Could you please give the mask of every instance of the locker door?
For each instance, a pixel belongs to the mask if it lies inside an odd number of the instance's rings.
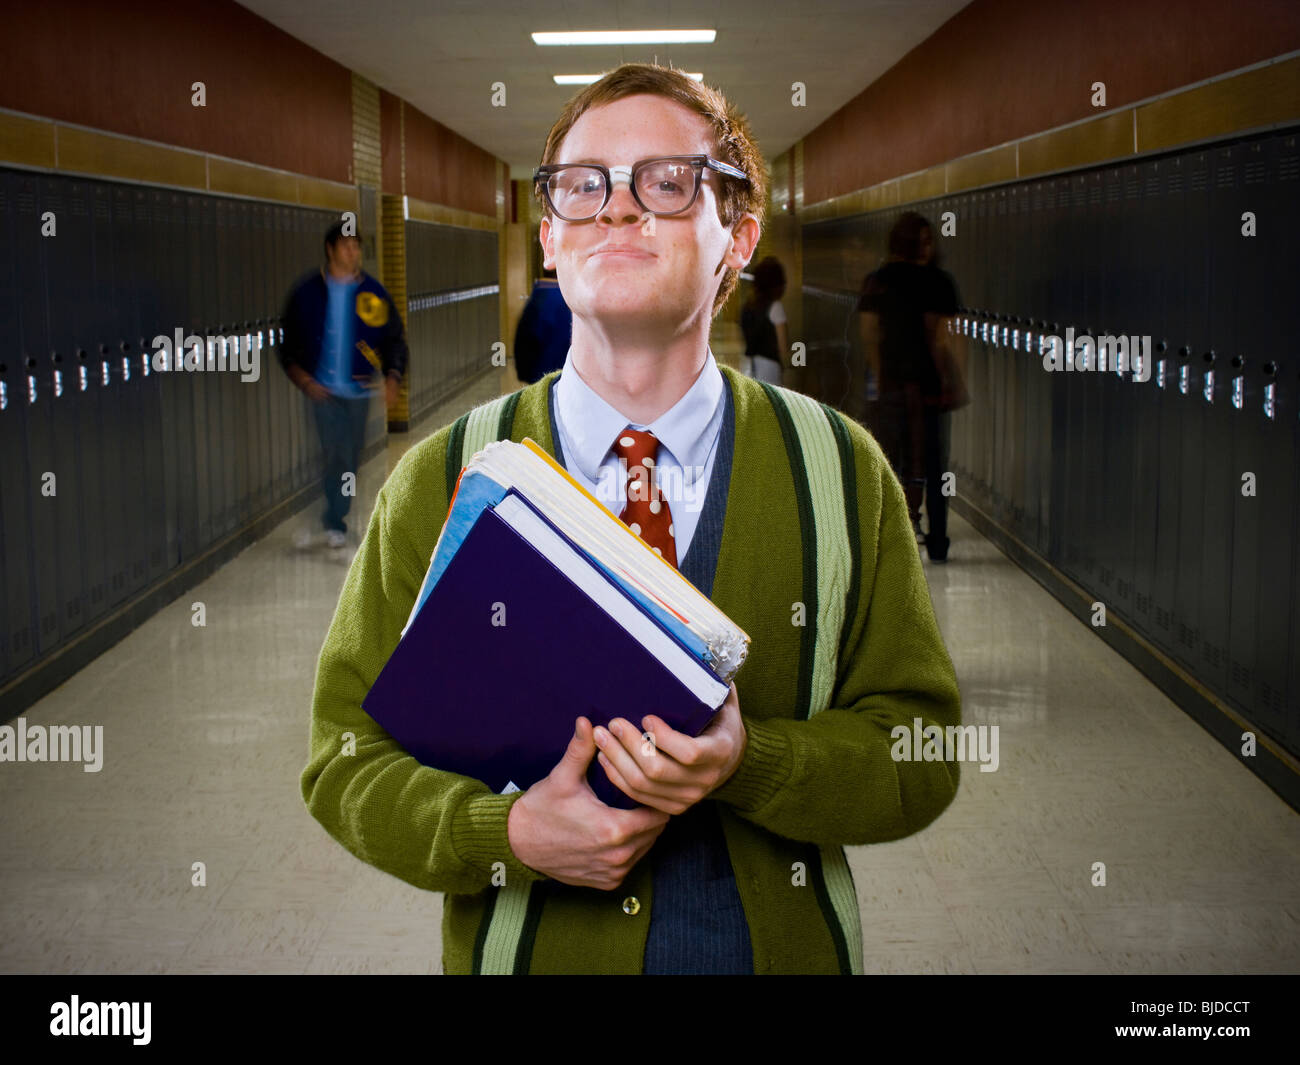
[[[270,304],[268,296],[270,270],[267,255],[270,209],[269,204],[259,203],[251,207],[252,230],[250,259],[245,268],[250,274],[249,302],[247,312],[250,317],[250,332],[259,373],[258,380],[243,384],[251,400],[256,433],[252,506],[254,514],[259,515],[269,509],[272,501],[272,483],[274,478],[271,453],[270,394],[273,385],[278,384],[271,371],[280,372],[273,362],[273,350],[269,347],[264,331]]]
[[[275,471],[275,499],[277,503],[288,497],[292,490],[291,404],[294,396],[298,391],[281,367],[277,364],[274,371],[276,386],[272,391],[272,407]],[[275,275],[272,289],[268,295],[270,309],[274,319],[272,323],[275,359],[278,364],[283,322],[281,317],[296,276],[288,256],[289,227],[291,220],[291,208],[279,204],[272,206]]]
[[[1101,426],[1105,458],[1104,473],[1105,513],[1099,533],[1099,577],[1103,598],[1127,620],[1133,617],[1133,518],[1134,396],[1131,370],[1120,376],[1112,360],[1105,371],[1096,373],[1101,389]],[[1141,282],[1133,269],[1137,256],[1127,215],[1132,206],[1125,196],[1135,187],[1136,167],[1112,167],[1103,172],[1104,225],[1099,229],[1106,248],[1102,258],[1106,268],[1100,280],[1099,336],[1140,332],[1141,308],[1131,302]]]
[[[315,427],[310,402],[300,395],[295,423],[299,441],[298,452],[298,486],[316,483],[320,477],[320,467],[316,464],[317,448],[314,444],[313,437]],[[308,261],[305,253],[307,244],[312,243],[317,230],[311,212],[299,211],[296,215],[298,235],[297,243],[299,268]]]
[[[34,551],[31,527],[33,504],[39,490],[28,451],[27,417],[28,407],[27,371],[22,350],[30,335],[24,331],[21,290],[36,296],[31,280],[24,286],[22,275],[36,269],[40,264],[22,256],[21,250],[31,247],[31,240],[19,241],[22,228],[35,225],[39,237],[39,220],[30,178],[10,171],[0,171],[0,230],[6,250],[0,257],[0,335],[5,341],[0,356],[0,567],[3,579],[0,624],[0,675],[7,679],[26,667],[36,654],[36,601]],[[26,210],[20,209],[20,196],[31,200]],[[28,315],[33,317],[34,308],[27,308]]]
[[[1063,570],[1086,587],[1091,586],[1084,571],[1084,549],[1090,530],[1089,511],[1094,502],[1089,496],[1088,466],[1090,459],[1087,431],[1087,375],[1070,368],[1075,364],[1071,353],[1068,349],[1065,354],[1066,370],[1056,372],[1063,408],[1064,490]],[[1064,239],[1057,252],[1064,284],[1062,294],[1062,329],[1053,331],[1065,341],[1070,333],[1077,337],[1086,331],[1083,271],[1088,260],[1087,176],[1080,174],[1066,179],[1066,204],[1062,213]]]
[[[252,393],[253,385],[243,381],[237,368],[226,372],[232,406],[234,435],[227,440],[227,461],[232,465],[235,478],[235,497],[232,528],[241,528],[249,521],[252,511],[254,457],[257,453],[258,438],[253,417],[255,400]],[[230,286],[232,323],[229,334],[238,338],[236,347],[231,347],[232,365],[239,366],[247,342],[248,320],[251,316],[251,287],[254,256],[251,245],[252,229],[248,200],[236,200],[229,203],[230,236],[234,254],[225,264],[226,275]]]
[[[93,586],[102,589],[106,570],[105,547],[90,532],[100,527],[99,491],[103,484],[90,465],[101,450],[91,425],[84,424],[82,415],[95,409],[70,387],[78,337],[92,336],[97,344],[105,324],[103,303],[98,302],[94,284],[90,187],[84,180],[48,176],[41,181],[41,211],[53,213],[58,234],[43,241],[46,298],[49,311],[48,347],[37,356],[37,402],[31,411],[48,432],[51,465],[42,467],[55,473],[57,496],[47,499],[37,496],[53,514],[55,539],[36,543],[38,566],[55,570],[50,587],[56,592],[61,642],[80,628],[89,614],[88,590]],[[85,555],[87,545],[96,548],[89,561]],[[96,615],[108,606],[102,601],[96,605]]]
[[[148,584],[150,549],[161,539],[155,524],[156,513],[150,505],[149,456],[158,450],[149,436],[146,420],[145,384],[138,359],[140,324],[139,292],[145,273],[140,264],[139,235],[135,221],[135,195],[144,196],[144,190],[121,185],[102,185],[104,206],[108,209],[107,259],[113,273],[100,281],[111,305],[112,319],[108,340],[118,392],[122,434],[118,462],[122,480],[123,544],[128,596],[136,594]]]
[[[990,513],[993,508],[993,447],[998,395],[993,375],[992,347],[989,341],[992,308],[988,263],[993,239],[990,194],[986,192],[976,192],[976,238],[978,242],[977,267],[981,281],[981,331],[975,350],[975,378],[987,415],[976,423],[973,459],[974,476],[978,505]]]
[[[1200,633],[1198,652],[1201,674],[1216,693],[1227,691],[1228,665],[1227,645],[1229,613],[1234,499],[1240,496],[1241,480],[1232,471],[1233,436],[1238,420],[1230,396],[1233,374],[1231,360],[1240,356],[1235,333],[1241,317],[1236,288],[1237,269],[1242,252],[1241,213],[1244,200],[1241,183],[1242,147],[1236,144],[1210,152],[1210,181],[1207,238],[1210,313],[1207,320],[1206,347],[1215,353],[1213,363],[1202,366],[1203,390],[1204,519],[1201,562]]]
[[[176,551],[171,564],[178,565],[196,556],[199,549],[200,525],[199,478],[194,440],[195,405],[193,375],[174,368],[162,377],[164,429],[174,481],[170,481],[176,524]],[[195,248],[197,232],[190,229],[200,223],[199,195],[171,192],[166,194],[166,219],[161,253],[176,284],[170,288],[174,301],[164,322],[164,329],[170,329],[174,340],[176,328],[180,330],[182,341],[189,335],[197,332],[201,323],[198,314],[200,283],[200,269]],[[185,353],[173,350],[173,358],[183,358]]]
[[[990,308],[993,314],[988,349],[993,420],[990,447],[990,495],[994,520],[1005,528],[1008,519],[1007,506],[1008,479],[1007,458],[1010,430],[1010,400],[1006,352],[1001,342],[1002,319],[1006,312],[1005,270],[991,271],[989,280]],[[1002,187],[990,191],[988,241],[990,256],[1005,256],[1010,252],[1007,236],[1007,189]]]
[[[1028,492],[1032,534],[1031,545],[1045,558],[1051,550],[1048,537],[1051,491],[1051,376],[1043,369],[1039,343],[1045,328],[1045,317],[1050,300],[1051,241],[1054,235],[1050,225],[1049,203],[1055,201],[1051,181],[1039,181],[1034,186],[1029,253],[1032,266],[1028,329],[1031,333],[1029,360],[1030,401],[1033,418],[1029,428],[1028,449],[1032,457]]]
[[[211,287],[211,259],[215,245],[215,211],[213,198],[200,193],[189,197],[190,217],[185,244],[190,276],[190,312],[189,331],[200,339],[200,352],[203,368],[196,372],[186,372],[183,379],[190,403],[187,439],[188,465],[193,471],[195,486],[195,510],[197,522],[195,549],[200,553],[214,541],[213,489],[208,452],[208,440],[219,434],[210,428],[212,407],[211,390],[206,383],[207,347],[205,336],[214,330],[216,316]]]
[[[1156,219],[1160,194],[1157,165],[1149,162],[1125,168],[1125,196],[1124,225],[1128,233],[1132,267],[1126,314],[1128,335],[1151,335],[1152,350],[1142,373],[1151,373],[1147,382],[1129,380],[1125,385],[1129,395],[1129,417],[1132,423],[1132,515],[1128,533],[1132,546],[1133,616],[1136,629],[1155,643],[1154,595],[1160,471],[1160,419],[1162,394],[1157,386],[1154,360],[1168,357],[1168,340],[1161,317],[1161,272],[1166,266]]]
[[[1212,224],[1210,197],[1210,157],[1208,151],[1196,151],[1186,155],[1187,182],[1184,203],[1184,231],[1186,236],[1184,296],[1189,346],[1188,361],[1189,387],[1183,401],[1178,583],[1175,598],[1177,612],[1175,654],[1197,677],[1204,674],[1202,655],[1202,590],[1205,581],[1199,571],[1203,561],[1206,525],[1207,433],[1212,429],[1207,417],[1211,405],[1203,398],[1206,364],[1204,357],[1211,345],[1208,304],[1214,297],[1210,274],[1210,228]]]
[[[1156,328],[1160,343],[1168,342],[1164,356],[1164,386],[1160,385],[1158,365],[1153,372],[1154,398],[1159,408],[1159,475],[1155,488],[1157,496],[1153,605],[1156,641],[1171,655],[1178,644],[1179,551],[1184,534],[1181,495],[1184,464],[1192,461],[1184,452],[1183,419],[1195,409],[1191,383],[1191,339],[1186,316],[1185,279],[1188,268],[1183,200],[1187,166],[1183,158],[1175,156],[1149,163],[1145,193],[1149,217],[1155,221],[1155,255],[1160,266],[1152,275],[1158,286],[1153,303],[1159,315]]]
[[[1065,527],[1067,522],[1066,490],[1070,479],[1069,430],[1067,419],[1068,374],[1053,371],[1048,376],[1051,395],[1051,441],[1047,452],[1051,457],[1049,521],[1048,541],[1050,546],[1049,560],[1064,572],[1069,551],[1069,534]],[[1050,180],[1048,222],[1051,235],[1049,267],[1050,283],[1045,332],[1064,339],[1069,301],[1069,262],[1062,252],[1072,234],[1069,223],[1072,195],[1070,178],[1061,177]]]
[[[1059,568],[1065,542],[1062,534],[1065,455],[1056,449],[1057,442],[1064,440],[1064,392],[1061,374],[1044,372],[1042,379],[1040,437],[1043,460],[1040,470],[1040,512],[1043,524],[1040,541],[1046,557]],[[1068,178],[1051,178],[1044,182],[1044,206],[1040,229],[1041,250],[1040,259],[1042,301],[1040,307],[1039,334],[1058,335],[1064,284],[1059,251],[1064,231],[1062,222]]]
[[[213,490],[212,500],[213,518],[212,541],[219,541],[234,528],[237,507],[236,480],[237,429],[233,408],[235,399],[229,386],[229,372],[219,369],[224,348],[222,338],[231,331],[234,318],[233,271],[237,269],[231,232],[231,201],[216,196],[213,203],[214,223],[214,239],[211,258],[205,265],[211,297],[211,332],[216,338],[213,346],[213,369],[205,373],[201,384],[208,400],[209,421],[207,442],[209,473]]]
[[[1016,536],[1026,542],[1030,541],[1028,486],[1030,472],[1029,433],[1035,419],[1030,408],[1031,374],[1042,369],[1032,363],[1026,348],[1023,321],[1029,310],[1029,291],[1032,274],[1029,243],[1032,197],[1032,185],[1025,183],[1009,189],[1008,211],[1009,259],[1015,263],[1008,306],[1011,317],[1011,343],[1006,349],[1006,357],[1012,372],[1013,443],[1011,501],[1011,522]]]
[[[86,270],[76,283],[85,308],[74,316],[82,347],[79,358],[86,370],[86,394],[92,420],[84,425],[82,456],[87,479],[94,478],[89,513],[100,516],[86,529],[88,546],[99,544],[106,556],[108,567],[107,606],[121,605],[132,593],[132,558],[130,549],[134,483],[130,439],[133,412],[128,408],[120,350],[121,340],[115,296],[116,275],[113,250],[112,188],[97,182],[84,191],[90,204],[84,251]]]
[[[15,205],[14,254],[20,331],[18,348],[24,382],[23,395],[30,496],[31,568],[36,623],[34,656],[38,658],[59,645],[62,612],[57,573],[60,524],[57,501],[41,493],[48,473],[57,473],[49,393],[50,387],[46,238],[41,237],[42,214],[45,210],[40,179],[23,173],[14,177]],[[55,212],[56,225],[60,217],[69,235],[74,229],[69,209]],[[52,205],[60,208],[64,201],[59,197]]]
[[[1113,490],[1106,477],[1108,435],[1106,394],[1107,376],[1096,371],[1095,354],[1086,371],[1075,374],[1075,387],[1081,392],[1082,430],[1085,452],[1082,464],[1086,503],[1084,509],[1080,553],[1084,584],[1102,601],[1110,603],[1114,592],[1113,570],[1106,583],[1102,581],[1102,560],[1108,547],[1106,524]],[[1080,322],[1075,332],[1096,338],[1103,323],[1106,277],[1113,264],[1113,251],[1108,243],[1105,228],[1105,179],[1103,170],[1091,170],[1086,175],[1086,202],[1082,209],[1082,230],[1080,274]]]
[[[143,474],[143,493],[148,532],[146,583],[151,584],[165,576],[170,566],[169,544],[174,536],[174,520],[169,512],[164,469],[165,448],[162,421],[162,376],[153,372],[151,361],[153,349],[152,338],[162,332],[161,309],[167,298],[164,289],[168,283],[158,253],[163,194],[157,189],[133,188],[132,195],[133,236],[130,274],[137,293],[138,318],[132,353],[133,377],[140,394],[142,449],[139,459]]]

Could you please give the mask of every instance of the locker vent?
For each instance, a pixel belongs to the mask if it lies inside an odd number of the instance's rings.
[[[1240,663],[1234,660],[1231,667],[1231,681],[1233,685],[1249,690],[1250,686],[1251,677],[1249,669]]]

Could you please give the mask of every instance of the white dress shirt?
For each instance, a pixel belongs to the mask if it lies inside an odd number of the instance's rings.
[[[685,557],[702,511],[717,452],[725,408],[724,397],[725,382],[710,350],[700,375],[681,399],[650,425],[632,422],[597,394],[572,367],[571,350],[555,387],[555,414],[564,466],[580,483],[615,514],[620,515],[626,503],[626,473],[612,447],[619,433],[628,427],[653,433],[660,444],[653,475],[672,514],[678,563]]]

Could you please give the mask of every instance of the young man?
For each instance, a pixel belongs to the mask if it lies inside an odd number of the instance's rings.
[[[353,495],[343,492],[343,475],[358,472],[371,396],[371,380],[377,371],[383,375],[387,406],[394,404],[408,357],[400,315],[383,285],[361,270],[362,244],[358,235],[345,235],[343,222],[336,222],[324,236],[325,266],[301,278],[289,296],[284,315],[284,341],[280,349],[281,363],[293,383],[311,399],[324,454],[322,483],[326,506],[321,520],[329,547],[341,550],[346,544],[346,518]],[[313,533],[299,534],[296,545],[306,547],[314,541]]]
[[[894,760],[892,728],[958,724],[960,696],[936,625],[901,490],[874,441],[859,426],[808,399],[719,369],[708,347],[709,327],[758,241],[766,194],[765,169],[743,118],[717,93],[672,70],[628,64],[577,94],[550,133],[539,172],[546,214],[540,238],[574,317],[572,344],[562,372],[478,409],[411,449],[380,492],[367,536],[349,574],[320,659],[313,710],[312,751],[301,787],[310,811],[351,853],[420,887],[446,892],[443,933],[446,972],[851,972],[862,968],[860,915],[842,844],[892,840],[924,828],[952,801],[959,780],[955,763]],[[487,440],[536,439],[751,634],[751,653],[716,720],[696,739],[671,731],[653,716],[596,730],[578,712],[569,749],[548,777],[521,794],[495,795],[478,781],[417,764],[358,707],[393,648],[429,562],[460,464]],[[626,812],[596,801],[583,776],[596,756],[613,782],[644,805]],[[656,487],[630,493],[621,481],[649,474]]]

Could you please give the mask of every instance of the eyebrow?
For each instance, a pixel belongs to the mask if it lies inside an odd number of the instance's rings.
[[[642,157],[644,159],[670,158],[688,156],[708,153],[690,152],[672,152],[670,151]],[[606,165],[602,159],[588,157],[570,161],[575,164],[583,164]]]

